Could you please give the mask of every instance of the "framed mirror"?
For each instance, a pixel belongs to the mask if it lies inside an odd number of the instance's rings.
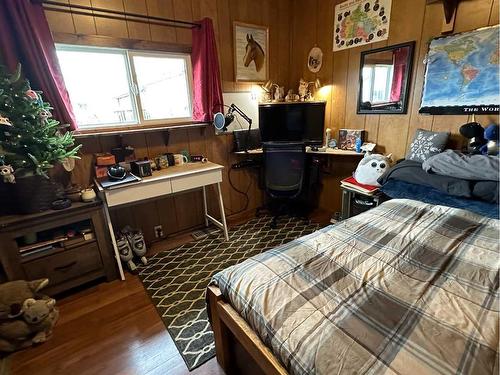
[[[362,52],[360,65],[357,114],[403,114],[407,113],[409,90],[411,79],[413,57],[415,41],[405,43]]]

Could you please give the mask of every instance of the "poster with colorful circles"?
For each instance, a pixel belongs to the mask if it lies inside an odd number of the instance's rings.
[[[391,0],[349,0],[335,6],[334,33],[333,51],[337,51],[380,41],[388,39],[389,34],[389,30],[391,6]]]

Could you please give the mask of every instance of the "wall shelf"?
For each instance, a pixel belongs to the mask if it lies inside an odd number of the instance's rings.
[[[118,136],[122,135],[131,134],[151,132],[168,131],[185,129],[198,128],[202,129],[206,128],[209,123],[205,122],[194,123],[190,122],[191,123],[179,123],[159,126],[145,127],[127,127],[107,129],[106,130],[100,129],[91,129],[80,131],[75,131],[73,134],[75,138],[86,138],[102,136]]]

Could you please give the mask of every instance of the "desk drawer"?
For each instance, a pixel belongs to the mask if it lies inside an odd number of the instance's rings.
[[[222,177],[221,170],[214,170],[201,173],[197,173],[192,175],[175,178],[172,178],[171,182],[172,186],[172,191],[174,193],[188,190],[196,188],[203,186],[217,183],[222,181]]]
[[[108,207],[111,207],[158,197],[172,193],[172,188],[170,179],[165,179],[163,180],[153,181],[130,186],[124,186],[123,188],[113,189],[105,191]]]
[[[33,280],[43,278],[49,278],[51,287],[86,274],[103,268],[103,266],[97,243],[91,244],[68,250],[23,264],[23,266],[28,280]]]

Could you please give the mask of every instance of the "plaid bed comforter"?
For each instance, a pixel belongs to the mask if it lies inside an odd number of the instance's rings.
[[[365,213],[254,257],[215,275],[213,279],[225,297],[249,324],[292,374],[499,374],[499,222],[463,210],[440,206],[434,206],[411,200],[391,200]]]

